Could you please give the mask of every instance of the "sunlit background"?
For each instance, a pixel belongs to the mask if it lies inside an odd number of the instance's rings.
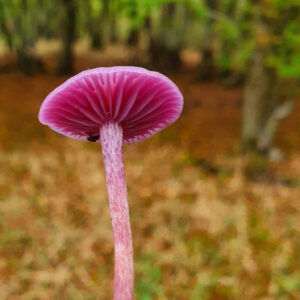
[[[178,85],[185,98],[184,113],[176,123],[142,143],[124,147],[135,262],[135,294],[137,300],[300,300],[300,115],[299,92],[300,66],[300,2],[296,0],[178,0],[0,0],[0,299],[16,300],[43,299],[105,300],[112,299],[113,279],[113,240],[100,144],[70,140],[39,124],[37,117],[40,105],[47,94],[73,74],[92,67],[120,65],[138,65],[164,73]]]

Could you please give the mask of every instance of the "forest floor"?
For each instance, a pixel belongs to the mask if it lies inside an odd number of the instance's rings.
[[[179,300],[213,300],[300,299],[300,137],[300,104],[298,100],[292,114],[282,122],[275,143],[286,155],[282,161],[270,163],[259,157],[241,154],[238,147],[242,94],[242,88],[227,89],[218,82],[197,83],[192,61],[188,61],[180,72],[166,74],[180,87],[185,99],[184,111],[180,119],[170,127],[142,143],[124,147],[124,151],[135,256],[136,288],[136,300]],[[67,78],[54,76],[55,56],[50,53],[46,60],[48,73],[29,77],[15,71],[0,75],[0,299],[112,299],[113,265],[113,244],[100,145],[72,140],[59,135],[39,123],[37,117],[40,105],[47,94]],[[103,52],[88,52],[77,48],[76,71],[99,66],[130,64],[131,54],[127,48],[113,47]]]

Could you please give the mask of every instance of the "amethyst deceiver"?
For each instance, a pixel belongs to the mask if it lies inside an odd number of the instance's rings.
[[[98,68],[85,71],[71,78],[51,92],[42,103],[39,114],[39,119],[42,124],[47,125],[56,132],[77,139],[101,143],[104,161],[109,202],[114,237],[115,255],[114,300],[132,300],[134,296],[134,279],[132,242],[122,150],[122,145],[142,141],[176,121],[181,113],[183,105],[183,97],[176,85],[164,75],[140,67],[120,67]]]

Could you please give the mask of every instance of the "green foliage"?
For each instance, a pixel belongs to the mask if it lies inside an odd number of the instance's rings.
[[[280,9],[288,9],[295,5],[299,5],[299,1],[297,0],[284,0],[286,1],[278,0],[270,0],[271,3],[275,6]]]
[[[191,0],[186,2],[190,10],[194,12],[195,17],[203,22],[209,20],[212,25],[206,30],[214,30],[210,34],[214,40],[215,64],[222,70],[231,69],[244,70],[255,48],[260,46],[269,47],[269,53],[266,63],[276,68],[281,77],[299,78],[300,74],[300,39],[299,35],[300,29],[300,2],[296,0],[280,1],[282,0],[260,1],[253,2],[249,0],[238,1],[232,0],[225,0],[218,2],[217,8],[210,8],[210,2],[198,0]]]
[[[145,300],[151,300],[155,296],[159,295],[161,292],[161,287],[160,285],[163,277],[162,270],[158,266],[154,265],[154,255],[150,254],[140,256],[136,259],[138,267],[137,274],[137,278],[135,288],[136,295],[138,296],[138,299]]]
[[[7,230],[2,236],[0,242],[0,243],[6,250],[12,254],[22,250],[24,247],[28,247],[31,245],[32,241],[31,237],[24,231],[20,230]]]
[[[187,6],[194,14],[197,18],[204,20],[208,18],[208,9],[206,5],[204,0],[186,0],[185,3]]]
[[[212,289],[216,287],[219,283],[219,279],[216,273],[212,271],[208,271],[206,272],[201,272],[201,274],[199,277],[198,281],[199,283],[191,290],[190,295],[190,300],[197,300],[202,299],[200,300],[210,299],[210,293]]]
[[[278,47],[278,53],[274,53],[270,56],[268,61],[270,65],[275,66],[278,70],[279,74],[283,77],[300,77],[300,51],[299,53],[300,45],[300,38],[299,34],[300,28],[300,17],[299,19],[292,21],[287,24],[283,30],[282,36],[278,43],[277,49]],[[299,7],[300,10],[300,4]]]
[[[141,26],[142,22],[148,17],[150,16],[153,11],[162,5],[169,2],[173,2],[175,1],[165,0],[119,0],[117,6],[118,12],[120,12],[129,19],[132,27],[136,27]]]
[[[300,273],[294,273],[296,274],[288,275],[282,275],[278,276],[277,280],[276,280],[281,293],[287,292],[288,294],[292,294],[296,292],[299,293],[300,291]]]
[[[252,39],[242,42],[240,46],[240,47],[235,50],[233,55],[232,66],[235,69],[245,70],[246,64],[249,59],[255,48],[256,47],[255,43],[256,42]]]
[[[2,37],[14,51],[25,51],[25,49],[33,46],[38,39],[46,35],[51,31],[52,25],[52,20],[47,19],[52,14],[54,8],[53,4],[57,4],[55,0],[51,3],[46,0],[18,0],[8,1],[0,0],[0,14],[1,22],[0,26]]]
[[[239,29],[236,25],[236,24],[227,19],[223,19],[222,17],[216,24],[215,22],[214,28],[215,32],[219,35],[222,36],[223,39],[228,40],[235,40],[239,38]]]
[[[108,12],[104,12],[104,2],[100,0],[74,0],[77,6],[78,23],[77,30],[80,37],[95,31],[100,34],[104,27],[109,25],[103,24],[101,18],[109,19],[113,17],[122,25],[120,30],[126,37],[126,31],[143,26],[145,20],[150,17],[151,20],[160,19],[154,31],[163,30],[167,26],[179,31],[178,35],[184,36],[185,42],[189,40],[188,35],[195,36],[200,40],[205,36],[210,35],[209,41],[213,40],[213,44],[204,39],[202,43],[211,43],[213,47],[215,63],[221,70],[244,70],[255,48],[259,46],[265,46],[269,48],[269,53],[266,63],[277,69],[281,77],[300,78],[300,0],[280,0],[260,1],[243,0],[239,1],[233,0],[210,1],[204,0],[112,0],[108,2]],[[33,46],[39,38],[58,37],[60,33],[61,1],[57,0],[50,1],[44,0],[14,0],[8,1],[0,0],[0,39],[4,40],[14,52]],[[192,30],[182,32],[178,28],[180,22],[176,21],[169,24],[166,20],[162,20],[161,11],[163,6],[172,2],[177,2],[184,5],[189,14],[189,25]]]
[[[90,2],[91,6],[92,16],[98,18],[100,17],[100,14],[102,6],[100,0],[91,0]]]

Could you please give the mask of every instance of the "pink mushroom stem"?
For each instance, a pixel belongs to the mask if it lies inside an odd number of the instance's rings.
[[[133,252],[124,168],[122,153],[122,145],[136,143],[144,140],[176,121],[182,111],[183,103],[183,97],[176,85],[164,75],[138,67],[124,66],[97,68],[81,72],[68,80],[58,87],[47,96],[40,108],[39,119],[42,124],[47,125],[55,131],[71,138],[93,142],[101,142],[105,169],[115,248],[115,263],[114,300],[134,300],[134,281]]]
[[[134,300],[134,278],[133,255],[132,238],[131,233],[126,183],[122,150],[123,138],[123,131],[121,126],[116,123],[111,122],[103,125],[100,131],[100,138],[102,145],[102,150],[105,168],[106,178],[106,182],[108,193],[111,218],[114,237],[114,246],[115,252],[114,256],[115,260],[114,295],[114,300]]]

